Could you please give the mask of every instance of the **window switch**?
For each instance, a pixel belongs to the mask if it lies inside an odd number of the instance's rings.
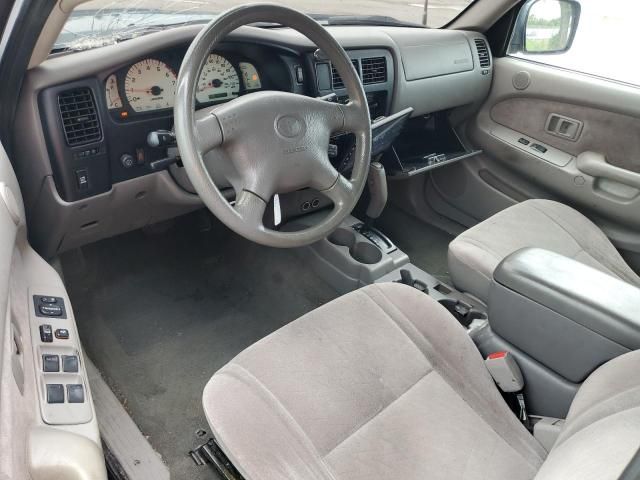
[[[45,324],[39,326],[40,333],[40,337],[41,341],[45,343],[49,343],[53,342],[53,336],[52,329],[51,325]]]
[[[543,154],[546,153],[548,149],[545,147],[541,145],[537,144],[532,144],[531,147],[532,148]]]
[[[525,145],[529,145],[530,143],[531,142],[527,139],[522,137],[518,141],[519,143]]]
[[[85,191],[89,189],[89,175],[87,169],[81,169],[75,171],[77,186],[79,191]]]
[[[43,364],[43,372],[60,372],[60,359],[58,355],[46,354],[42,354]]]
[[[55,404],[64,403],[64,385],[60,384],[46,384],[47,399],[47,403],[51,404]]]
[[[84,390],[82,384],[67,384],[67,397],[69,403],[84,403],[85,399],[84,398]]]
[[[78,357],[74,355],[63,355],[62,358],[63,372],[73,373],[77,373],[79,370],[79,366]]]

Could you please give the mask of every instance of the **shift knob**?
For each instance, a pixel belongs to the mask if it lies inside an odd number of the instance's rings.
[[[385,170],[382,164],[378,162],[371,162],[367,180],[370,196],[369,204],[366,211],[366,216],[371,220],[376,219],[380,216],[386,205],[388,196],[386,175]]]

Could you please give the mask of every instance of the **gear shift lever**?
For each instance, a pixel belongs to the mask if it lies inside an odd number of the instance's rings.
[[[367,181],[370,195],[369,203],[366,210],[364,222],[353,227],[386,254],[394,251],[397,247],[383,233],[373,227],[373,223],[382,213],[386,205],[388,196],[386,174],[385,170],[382,164],[378,162],[372,162],[370,168]]]
[[[382,164],[378,162],[371,162],[367,180],[370,196],[369,204],[366,211],[365,222],[365,229],[371,229],[374,221],[380,216],[386,205],[388,196],[386,174],[385,170]]]

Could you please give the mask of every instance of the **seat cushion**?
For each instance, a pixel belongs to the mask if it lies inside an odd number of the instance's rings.
[[[473,295],[486,303],[493,272],[498,264],[509,254],[526,247],[538,247],[569,257],[640,287],[640,278],[625,262],[601,229],[579,212],[563,204],[551,200],[533,199],[517,204],[502,211],[464,232],[449,244],[448,260],[450,273],[453,282],[456,287]]]
[[[226,454],[246,479],[453,479],[458,478],[525,479],[534,477],[546,454],[543,449],[511,413],[493,383],[481,357],[467,333],[444,308],[425,294],[401,284],[377,284],[352,292],[296,320],[247,349],[214,375],[204,390],[203,407],[212,430]]]
[[[590,375],[580,388],[572,404],[564,428],[535,480],[617,480],[640,447],[640,355],[640,351],[634,351],[618,357],[606,363]]]

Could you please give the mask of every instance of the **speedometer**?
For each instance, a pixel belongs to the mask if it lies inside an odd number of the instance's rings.
[[[126,97],[133,110],[137,112],[141,112],[169,108],[173,107],[175,94],[176,76],[175,72],[165,63],[156,59],[145,59],[131,66],[126,74],[125,83],[125,89]]]
[[[201,103],[206,103],[224,101],[237,97],[239,94],[239,88],[240,84],[239,77],[235,69],[227,59],[217,54],[210,54],[207,59],[199,78],[196,95],[196,99]]]

